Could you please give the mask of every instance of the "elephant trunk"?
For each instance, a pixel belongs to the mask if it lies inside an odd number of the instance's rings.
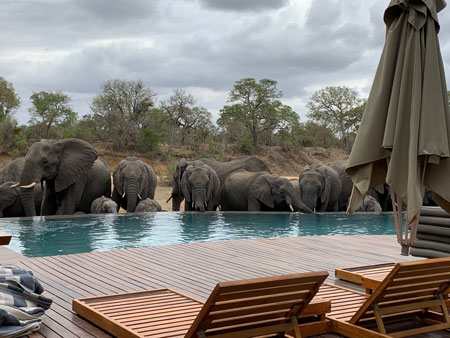
[[[192,200],[193,210],[204,212],[207,206],[206,197],[206,191],[204,187],[195,187],[192,193]]]
[[[301,196],[292,195],[294,196],[289,196],[290,202],[288,199],[288,203],[293,207],[294,211],[300,211],[306,213],[312,213],[313,211],[313,209],[312,209],[303,203],[303,202],[300,197]]]
[[[138,196],[138,184],[137,179],[129,179],[128,182],[127,186],[125,187],[125,191],[127,199],[127,212],[135,212]]]
[[[28,216],[36,216],[35,204],[34,197],[34,186],[37,180],[35,178],[40,176],[37,172],[37,168],[39,168],[39,165],[30,160],[26,160],[20,179],[20,196],[25,214]]]
[[[172,211],[179,211],[180,209],[181,203],[183,200],[184,199],[182,195],[178,193],[176,194],[172,194]]]

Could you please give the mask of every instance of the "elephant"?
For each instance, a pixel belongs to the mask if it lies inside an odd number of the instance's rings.
[[[295,189],[288,179],[277,176],[267,172],[250,172],[244,169],[239,169],[232,173],[226,178],[220,193],[220,202],[222,211],[292,211],[291,209],[308,213],[313,212],[301,200],[299,194],[296,194]]]
[[[25,158],[24,157],[20,157],[9,162],[0,168],[0,184],[10,181],[15,183],[19,181],[25,162]]]
[[[244,169],[250,172],[256,172],[265,171],[270,173],[270,171],[266,164],[261,160],[252,156],[243,157],[226,162],[219,162],[214,159],[204,158],[198,159],[208,165],[215,170],[219,178],[221,186],[222,186],[227,176],[236,170],[240,169]],[[183,202],[183,197],[180,184],[182,179],[183,174],[187,167],[192,163],[183,158],[177,165],[173,177],[173,188],[171,196],[172,200],[172,211],[179,211],[182,200]]]
[[[313,164],[306,166],[299,176],[299,183],[301,195],[300,198],[310,209],[321,212],[330,211],[337,212],[339,209],[339,198],[342,186],[338,173],[332,168],[323,164]]]
[[[200,160],[196,160],[186,168],[180,183],[182,195],[185,200],[185,211],[198,211],[202,212],[207,211],[212,211],[216,210],[219,204],[220,192],[220,180],[214,169]]]
[[[337,173],[341,182],[341,191],[339,196],[338,209],[340,211],[346,211],[347,207],[352,191],[353,187],[353,183],[350,177],[345,170],[347,164],[347,160],[338,160],[332,167]]]
[[[368,212],[381,213],[382,211],[382,209],[380,203],[373,197],[369,195],[364,196],[364,200],[363,205],[356,211],[359,212]]]
[[[379,202],[381,207],[383,211],[392,211],[393,209],[392,205],[392,201],[390,193],[389,185],[385,183],[383,183],[371,188],[370,188],[367,194],[373,197]]]
[[[106,196],[102,196],[97,198],[91,203],[90,213],[93,214],[113,213],[117,213],[118,209],[119,209],[117,203],[115,202],[110,198],[104,197]]]
[[[90,212],[90,207],[93,200],[101,196],[111,197],[111,184],[110,167],[104,160],[100,158],[92,146],[86,141],[74,138],[53,142],[49,140],[42,140],[33,144],[26,154],[24,167],[19,180],[21,200],[27,217],[36,215],[34,197],[32,189],[38,182],[44,182],[43,199],[41,205],[41,215],[72,215],[77,211]]]
[[[162,211],[162,209],[159,203],[155,200],[150,198],[145,198],[147,199],[142,200],[138,203],[136,207],[135,212],[155,212]]]
[[[157,184],[157,177],[152,167],[140,160],[134,156],[128,156],[120,162],[113,174],[113,180],[114,186],[112,198],[117,204],[118,206],[123,208],[129,212],[134,212],[139,201],[148,198],[154,199],[154,197]]]
[[[0,217],[21,217],[26,216],[20,197],[20,192],[18,186],[13,182],[6,182],[0,185]],[[41,185],[37,185],[34,189],[34,196],[35,210],[36,214],[39,214],[42,200],[42,196],[43,194]]]

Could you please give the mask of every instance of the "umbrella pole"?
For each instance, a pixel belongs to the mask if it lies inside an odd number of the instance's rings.
[[[392,188],[391,187],[390,191],[393,209],[393,212],[394,220],[396,228],[397,240],[399,244],[402,244],[402,231],[401,212],[399,214],[397,206],[396,196],[393,192]]]

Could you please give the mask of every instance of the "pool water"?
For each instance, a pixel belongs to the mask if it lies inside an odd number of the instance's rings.
[[[222,212],[202,213],[161,212],[159,213],[133,214],[117,214],[68,216],[60,217],[56,216],[27,218],[0,218],[0,231],[12,234],[10,248],[29,257],[48,256],[126,248],[206,241],[217,241],[250,238],[264,238],[325,235],[388,234],[396,234],[392,213],[370,214],[365,213],[350,215],[343,213],[308,214],[292,213],[247,213]]]

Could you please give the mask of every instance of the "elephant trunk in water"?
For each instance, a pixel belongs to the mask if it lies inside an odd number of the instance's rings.
[[[138,192],[138,182],[136,178],[130,178],[125,188],[125,191],[127,199],[127,212],[135,212],[136,204],[137,206]]]
[[[314,209],[309,208],[300,198],[300,196],[296,196],[294,193],[292,196],[288,196],[287,199],[288,204],[290,204],[294,210],[295,211],[300,211],[306,213],[310,213],[314,212],[312,210]]]
[[[36,172],[36,168],[38,168],[38,165],[32,162],[27,160],[25,163],[20,179],[20,196],[22,203],[26,216],[36,216],[35,204],[34,197],[34,185],[36,184],[36,180],[34,178],[38,176]]]
[[[206,207],[206,191],[204,187],[194,187],[192,193],[192,202],[193,210],[204,212]]]

